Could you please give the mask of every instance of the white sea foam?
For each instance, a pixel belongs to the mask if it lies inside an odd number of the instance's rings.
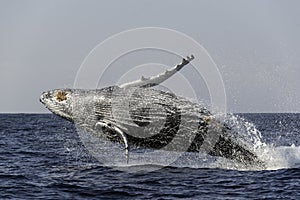
[[[300,146],[290,145],[292,146],[281,146],[277,147],[269,146],[269,145],[257,150],[257,154],[261,160],[263,160],[266,164],[266,169],[269,170],[276,170],[284,168],[295,168],[300,166]]]

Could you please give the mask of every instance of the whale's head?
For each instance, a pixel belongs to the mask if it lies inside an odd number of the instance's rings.
[[[40,102],[44,104],[47,109],[48,109],[55,114],[68,120],[72,121],[72,102],[73,90],[71,89],[54,89],[56,90],[51,90],[43,93],[40,98]]]

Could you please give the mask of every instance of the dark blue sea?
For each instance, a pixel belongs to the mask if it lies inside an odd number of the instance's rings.
[[[146,169],[138,172],[129,169],[137,166],[122,166],[123,170],[113,167],[104,166],[101,162],[91,156],[82,143],[76,129],[71,123],[51,114],[0,114],[0,199],[300,199],[300,114],[237,114],[253,125],[261,132],[261,139],[268,147],[264,155],[268,161],[268,168],[261,170],[241,169],[223,166],[209,167],[202,167],[200,159],[199,164],[190,166],[174,165],[165,167],[152,165],[141,165],[138,169]],[[147,171],[147,169],[156,167],[157,170]]]

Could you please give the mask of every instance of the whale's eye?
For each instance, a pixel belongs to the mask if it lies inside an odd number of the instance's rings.
[[[56,98],[59,102],[67,100],[67,95],[66,97],[67,93],[63,91],[60,91],[56,93]]]

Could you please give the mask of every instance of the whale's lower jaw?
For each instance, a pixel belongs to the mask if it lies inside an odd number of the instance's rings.
[[[74,122],[73,117],[73,116],[67,114],[61,111],[55,110],[50,107],[49,107],[46,105],[45,105],[47,109],[53,113],[53,114],[62,118],[68,121],[73,122]]]

